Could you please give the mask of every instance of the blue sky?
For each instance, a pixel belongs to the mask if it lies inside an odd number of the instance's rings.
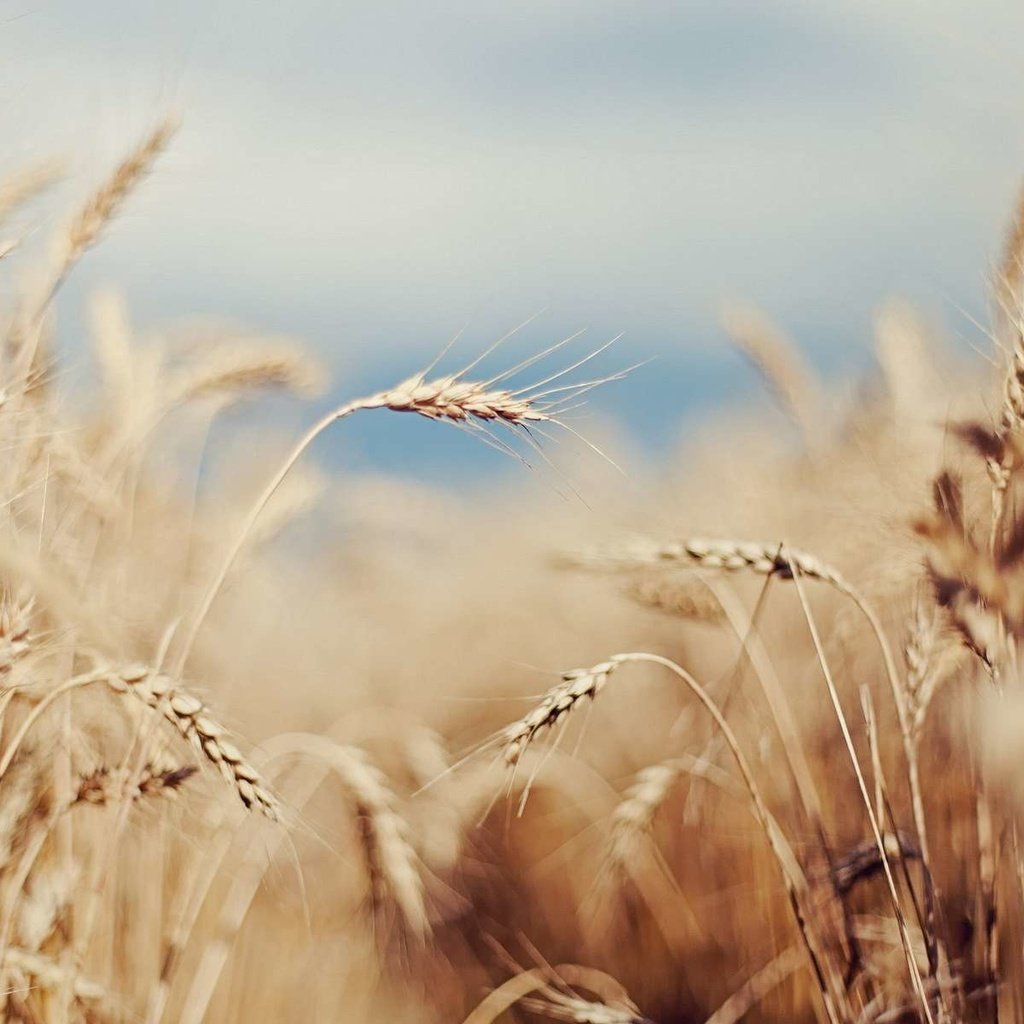
[[[756,385],[726,344],[717,320],[723,301],[736,297],[758,303],[793,333],[818,366],[864,365],[873,310],[890,294],[906,295],[965,340],[982,340],[963,312],[985,318],[987,276],[1024,166],[1023,6],[1012,2],[701,0],[672,3],[584,0],[422,3],[308,0],[262,5],[239,0],[2,2],[0,6],[0,124],[8,169],[53,153],[67,157],[73,175],[61,198],[78,196],[168,108],[185,120],[171,153],[67,291],[62,326],[74,344],[83,296],[103,283],[120,285],[143,326],[179,316],[214,314],[306,338],[329,360],[341,395],[390,381],[429,359],[460,328],[466,356],[541,309],[520,346],[542,345],[584,326],[593,345],[621,332],[624,338],[603,369],[655,356],[657,361],[595,400],[595,410],[617,415],[644,445],[663,446],[708,406],[745,401]],[[353,463],[427,474],[452,451],[436,447],[436,430],[377,422],[351,434]],[[488,452],[464,445],[455,454],[472,473],[494,464]],[[41,208],[33,223],[40,236],[60,222],[55,213]]]

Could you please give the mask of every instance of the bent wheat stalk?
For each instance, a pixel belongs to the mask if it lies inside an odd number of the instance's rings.
[[[425,371],[416,374],[392,389],[354,400],[327,413],[306,432],[271,478],[244,518],[234,539],[202,598],[189,626],[176,662],[176,675],[184,668],[202,626],[233,565],[263,510],[299,459],[315,440],[332,425],[359,411],[379,409],[416,414],[432,420],[452,423],[482,432],[487,441],[502,450],[515,454],[514,449],[491,433],[489,427],[498,426],[521,431],[529,443],[537,446],[530,429],[546,422],[570,430],[558,417],[571,401],[600,384],[623,378],[625,370],[602,379],[548,388],[548,384],[575,369],[604,349],[599,349],[567,368],[527,387],[513,389],[496,386],[567,342],[561,343],[487,380],[476,381],[465,378],[480,359],[457,373],[428,380]]]
[[[696,678],[671,659],[649,653],[622,653],[590,669],[575,670],[565,675],[562,683],[552,689],[534,709],[507,729],[503,736],[505,762],[514,769],[528,745],[540,732],[552,726],[570,712],[586,697],[593,697],[603,688],[612,672],[624,664],[645,662],[661,666],[679,678],[700,702],[715,722],[732,754],[750,797],[752,810],[778,863],[795,922],[811,962],[829,1021],[838,1024],[845,1017],[841,1011],[846,1002],[841,983],[829,966],[829,961],[813,935],[804,897],[807,891],[807,881],[765,801],[750,764],[736,736],[718,705]]]
[[[511,977],[486,997],[465,1019],[464,1024],[492,1024],[518,1002],[541,1015],[578,1024],[650,1024],[614,978],[596,969],[567,964],[523,971]],[[598,993],[607,991],[612,996],[601,1003],[593,1003],[578,997],[569,984]],[[527,999],[536,990],[546,997],[545,1001]]]

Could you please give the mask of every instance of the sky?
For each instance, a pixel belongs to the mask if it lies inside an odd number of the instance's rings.
[[[718,320],[724,303],[738,299],[758,304],[796,338],[812,362],[829,373],[867,365],[872,317],[886,297],[907,296],[963,344],[985,344],[972,319],[987,319],[988,278],[1024,168],[1024,6],[1010,0],[831,0],[630,0],[549,0],[351,3],[335,0],[258,4],[232,0],[0,0],[0,127],[4,172],[56,154],[70,169],[62,200],[78,198],[169,110],[183,117],[175,144],[104,242],[82,266],[61,300],[61,327],[72,348],[82,332],[82,305],[92,290],[111,283],[122,290],[140,326],[206,314],[304,338],[326,359],[335,380],[334,400],[392,383],[422,365],[461,330],[452,367],[537,313],[507,354],[508,361],[585,328],[577,354],[621,334],[623,339],[597,362],[600,372],[652,358],[627,381],[594,395],[592,416],[613,415],[640,447],[661,451],[710,408],[754,400],[756,381],[728,346]],[[440,440],[430,424],[390,424],[379,418],[349,431],[342,457],[354,465],[427,475],[454,457],[467,473],[487,473],[496,459],[481,446]],[[66,205],[39,209],[33,227],[40,236],[57,228]]]

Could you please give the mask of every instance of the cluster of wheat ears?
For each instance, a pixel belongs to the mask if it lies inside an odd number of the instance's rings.
[[[338,421],[372,410],[414,414],[469,430],[499,450],[534,453],[584,392],[606,381],[579,372],[589,355],[522,387],[520,376],[562,345],[494,374],[481,357],[455,373],[429,370],[329,411],[270,469],[255,459],[260,481],[207,500],[158,454],[188,438],[201,456],[214,420],[259,391],[315,392],[320,370],[295,344],[224,327],[138,340],[118,299],[104,294],[92,306],[95,395],[70,401],[55,371],[54,303],[63,282],[145,176],[173,134],[164,124],[117,168],[59,232],[56,245],[15,291],[2,345],[0,585],[0,1005],[3,1019],[25,1021],[388,1020],[419,1022],[551,1019],[586,1023],[823,1019],[831,1024],[1024,1020],[1024,854],[1020,835],[1024,733],[1017,646],[1024,633],[1024,336],[1020,227],[1012,230],[996,288],[994,339],[1002,384],[993,414],[967,395],[964,411],[935,381],[936,343],[907,309],[889,305],[877,321],[878,379],[851,399],[829,396],[778,330],[754,310],[731,310],[724,327],[760,371],[794,430],[771,444],[733,424],[701,442],[685,480],[658,480],[640,512],[602,494],[609,521],[647,521],[648,535],[621,542],[593,511],[530,530],[535,517],[503,496],[478,533],[448,520],[426,553],[420,537],[342,538],[333,556],[289,552],[302,585],[271,542],[318,493],[306,449]],[[511,714],[506,703],[537,670],[508,664],[513,650],[532,660],[594,653]],[[54,178],[43,168],[0,184],[0,218],[11,230]],[[232,738],[225,714],[266,737],[254,747]],[[693,524],[733,529],[757,540],[691,536]]]

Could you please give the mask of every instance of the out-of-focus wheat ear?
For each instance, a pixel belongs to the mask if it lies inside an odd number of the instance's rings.
[[[111,175],[89,198],[71,219],[57,240],[52,264],[41,287],[13,319],[5,340],[14,379],[22,381],[22,395],[32,390],[28,382],[39,379],[43,371],[40,364],[45,363],[42,348],[48,313],[55,295],[80,258],[98,239],[106,223],[117,214],[129,194],[145,175],[174,132],[175,122],[169,118],[163,122],[125,159],[121,162]]]
[[[56,278],[61,279],[79,258],[97,241],[104,227],[120,210],[127,197],[151,169],[158,156],[167,146],[177,127],[177,119],[169,118],[163,121],[125,158],[120,162],[113,172],[87,200],[68,224],[60,244],[58,255]]]
[[[58,162],[51,160],[15,173],[0,181],[0,224],[4,221],[15,211],[61,179],[63,175],[63,169]]]
[[[15,853],[24,842],[36,808],[41,801],[41,791],[44,785],[39,758],[24,754],[14,760],[10,768],[3,777],[0,787],[0,874],[10,865]]]
[[[280,804],[260,775],[228,738],[227,730],[215,720],[203,702],[185,690],[181,684],[145,666],[130,666],[109,673],[105,679],[115,691],[132,694],[153,710],[163,715],[192,746],[195,750],[216,767],[232,787],[245,807],[277,822],[281,815]]]
[[[691,578],[677,579],[647,575],[631,581],[625,589],[627,595],[640,605],[681,619],[713,625],[721,624],[727,618],[720,603],[703,582]]]
[[[820,404],[821,385],[793,342],[761,311],[747,305],[734,305],[726,308],[720,321],[736,347],[758,371],[769,393],[773,395],[780,408],[799,430],[805,442],[810,444],[821,431],[822,420]]]
[[[704,778],[741,799],[744,795],[743,789],[733,777],[707,760],[686,756],[669,759],[644,767],[636,775],[612,814],[610,835],[607,853],[607,862],[613,877],[622,877],[636,857],[638,845],[651,837],[651,833],[658,810],[668,798],[678,781],[685,776]]]
[[[71,993],[76,1000],[86,1003],[105,1002],[114,1003],[111,994],[104,986],[77,975],[70,975],[67,967],[37,953],[8,945],[3,952],[2,974],[9,979],[8,985],[15,993],[20,989],[41,987],[53,990],[60,989],[70,981]],[[14,980],[18,975],[24,981],[15,985]],[[96,1019],[90,1015],[88,1019]]]
[[[192,401],[208,398],[229,402],[238,401],[255,392],[280,389],[300,397],[315,397],[324,390],[325,376],[322,366],[297,343],[260,338],[232,340],[210,348],[167,381],[166,408],[172,409]]]
[[[40,950],[50,937],[61,927],[68,908],[71,904],[75,888],[80,882],[77,870],[63,870],[53,865],[39,866],[30,875],[17,907],[15,930],[17,940],[23,948],[33,952]]]
[[[420,862],[410,838],[408,825],[398,808],[398,800],[388,779],[361,748],[338,742],[326,736],[307,733],[288,733],[269,740],[268,746],[316,759],[329,767],[340,781],[353,810],[359,833],[370,888],[371,904],[374,911],[396,908],[407,933],[422,942],[430,934],[430,924]]]
[[[134,801],[155,797],[174,798],[182,787],[198,770],[197,766],[170,764],[160,761],[146,763],[134,778],[129,778],[124,770],[101,766],[80,777],[72,800],[72,804],[89,804],[102,805],[126,799]]]
[[[346,787],[361,830],[361,837],[370,884],[371,899],[375,914],[390,903],[397,907],[407,928],[418,938],[424,939],[430,930],[423,881],[416,854],[409,837],[407,824],[397,808],[397,801],[383,773],[371,763],[363,751],[354,747],[337,747],[332,763]]]
[[[892,406],[893,415],[900,420],[928,420],[935,411],[938,377],[935,368],[933,339],[924,323],[914,309],[904,302],[890,301],[881,308],[875,318],[874,341],[875,353]]]
[[[771,543],[718,539],[691,538],[680,541],[661,542],[645,538],[639,538],[614,547],[562,553],[554,561],[560,567],[613,571],[657,566],[686,565],[712,570],[732,572],[749,571],[758,574],[791,579],[796,571],[802,576],[825,582],[848,594],[852,589],[840,573],[811,554],[779,543]]]

